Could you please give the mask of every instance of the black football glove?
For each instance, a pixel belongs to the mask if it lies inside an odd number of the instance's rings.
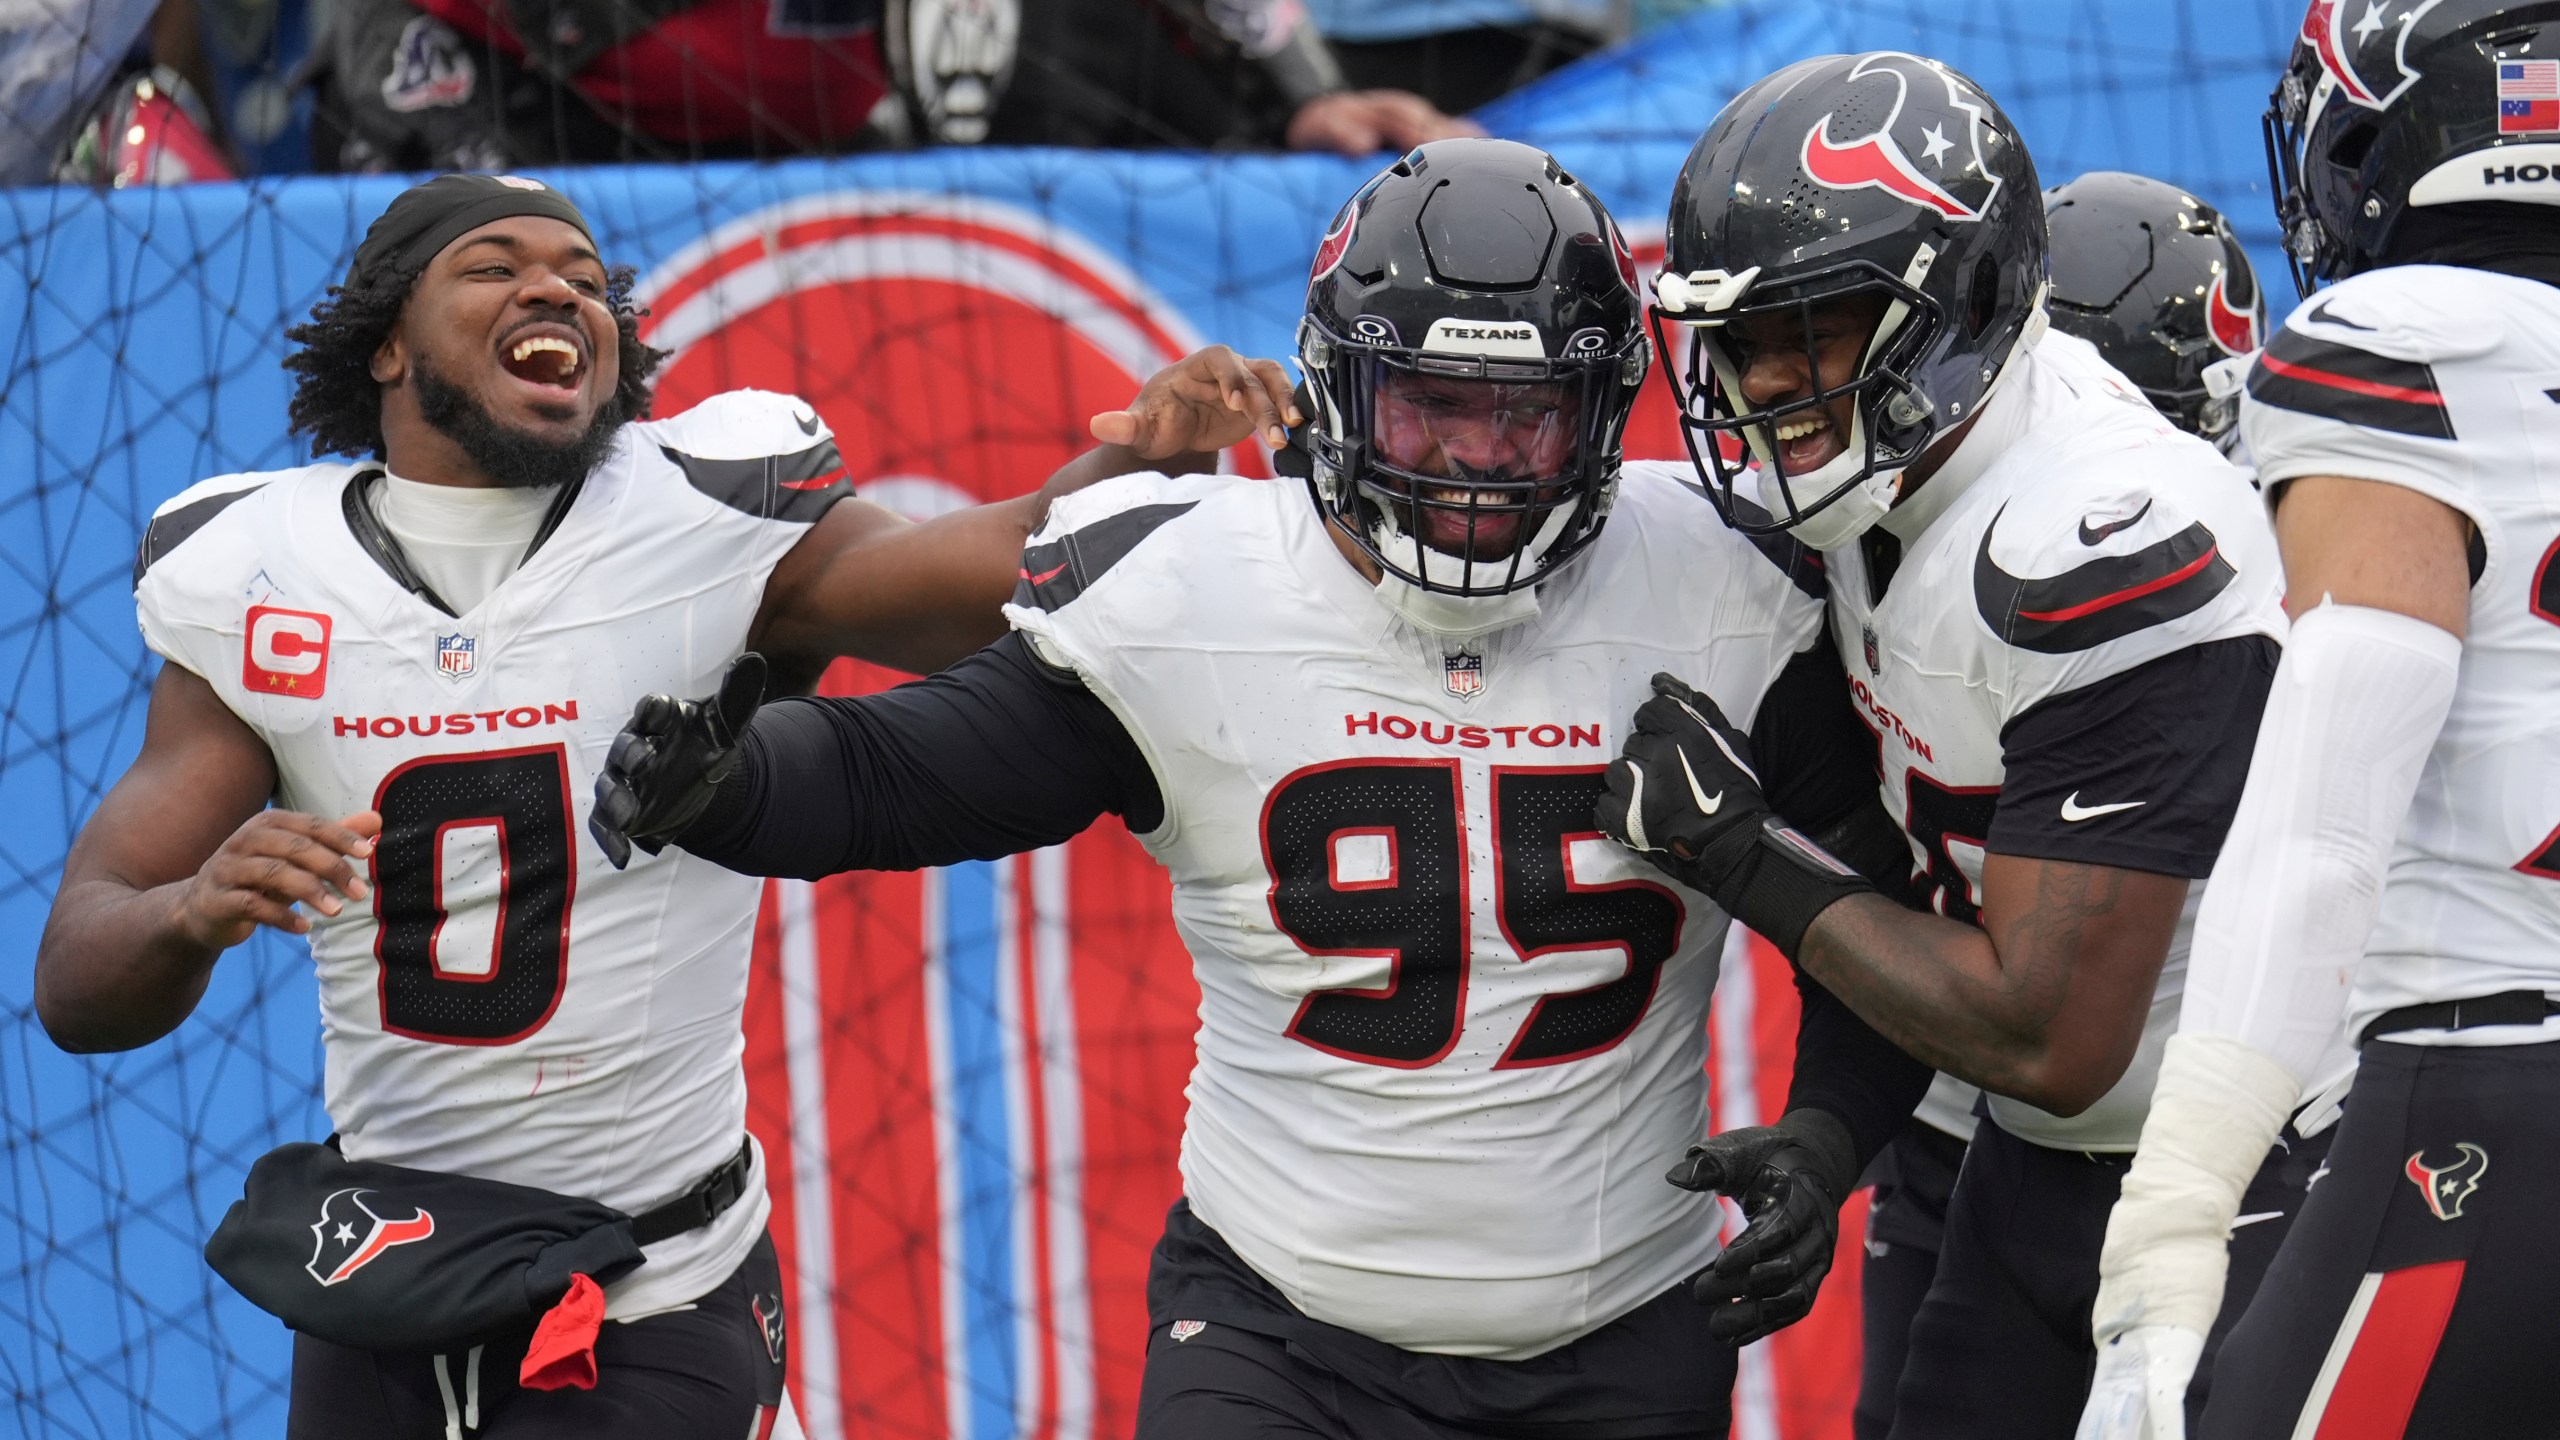
[[[1595,817],[1603,832],[1647,856],[1672,877],[1711,896],[1724,910],[1793,959],[1805,930],[1820,911],[1847,895],[1873,891],[1873,886],[1776,817],[1763,794],[1745,736],[1728,721],[1710,697],[1665,672],[1652,677],[1653,697],[1638,708],[1621,756],[1609,766]]]
[[[592,834],[617,869],[627,866],[633,844],[654,855],[703,813],[715,789],[742,761],[738,739],[762,703],[768,666],[761,655],[748,651],[730,665],[715,696],[687,701],[663,694],[645,695],[613,744],[595,784],[595,799],[589,822]]]
[[[1726,1194],[1740,1203],[1748,1223],[1710,1268],[1692,1282],[1695,1300],[1714,1309],[1707,1322],[1712,1336],[1736,1346],[1752,1343],[1806,1316],[1832,1263],[1838,1235],[1838,1209],[1857,1179],[1854,1145],[1844,1124],[1824,1111],[1796,1109],[1775,1125],[1724,1132],[1692,1147],[1667,1178],[1681,1188]]]

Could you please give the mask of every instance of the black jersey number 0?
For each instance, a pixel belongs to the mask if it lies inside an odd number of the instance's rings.
[[[392,770],[378,789],[374,806],[384,820],[373,863],[382,1022],[385,1030],[411,1038],[454,1044],[491,1045],[516,1042],[540,1029],[556,1008],[566,980],[570,907],[574,886],[576,845],[564,748],[557,745],[415,759]],[[498,920],[493,951],[447,968],[443,933],[448,917],[442,893],[449,844],[475,829],[494,842],[499,862]]]
[[[1347,1058],[1403,1069],[1433,1065],[1454,1049],[1462,1029],[1469,964],[1468,854],[1458,761],[1381,759],[1333,762],[1295,771],[1275,786],[1265,804],[1261,830],[1277,927],[1310,954],[1388,957],[1390,976],[1381,989],[1328,989],[1308,996],[1286,1031],[1293,1039]],[[1685,912],[1679,899],[1663,886],[1639,880],[1589,886],[1573,880],[1568,853],[1575,840],[1600,837],[1592,818],[1605,770],[1595,767],[1497,767],[1492,773],[1496,915],[1520,961],[1559,950],[1619,949],[1628,959],[1625,974],[1600,986],[1542,997],[1498,1064],[1505,1068],[1561,1063],[1612,1049],[1634,1030],[1651,1002],[1661,967],[1677,949]],[[1367,840],[1372,858],[1383,849],[1383,874],[1344,874],[1345,841]]]

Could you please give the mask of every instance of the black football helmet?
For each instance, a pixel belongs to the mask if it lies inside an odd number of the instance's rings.
[[[1855,490],[1895,475],[1937,436],[1974,415],[2013,353],[2041,333],[2047,277],[2046,225],[2033,161],[2000,107],[1965,76],[1940,62],[1896,51],[1801,60],[1747,88],[1716,117],[1687,159],[1673,194],[1653,319],[1694,465],[1731,524],[1754,534],[1797,525]],[[1724,326],[1759,316],[1803,324],[1809,354],[1818,303],[1875,296],[1884,308],[1859,370],[1848,382],[1766,410],[1747,401]],[[1854,394],[1857,426],[1841,456],[1808,475],[1784,475],[1777,462],[1777,426]],[[1748,450],[1765,470],[1761,505],[1735,504]]]
[[[2162,181],[2123,172],[2092,172],[2046,192],[2052,265],[2051,320],[2054,328],[2088,340],[2175,424],[2206,439],[2220,439],[2237,419],[2236,396],[2209,397],[2203,371],[2217,361],[2249,354],[2264,342],[2265,306],[2250,263],[2225,218],[2213,207]]]
[[[1624,426],[1650,361],[1630,251],[1600,201],[1544,152],[1507,140],[1453,139],[1420,146],[1363,186],[1337,213],[1315,259],[1297,346],[1313,414],[1307,431],[1315,503],[1385,572],[1423,591],[1462,597],[1501,595],[1538,583],[1596,539],[1615,496]],[[1548,465],[1438,465],[1429,473],[1393,459],[1379,429],[1381,397],[1401,384],[1482,384],[1542,398],[1556,427]],[[1479,525],[1511,532],[1513,542],[1478,554]],[[1426,528],[1464,536],[1457,553],[1424,542]]]
[[[2375,266],[2406,208],[2478,202],[2560,203],[2560,0],[2313,0],[2264,122],[2279,219],[2296,286],[2306,296],[2317,284]]]

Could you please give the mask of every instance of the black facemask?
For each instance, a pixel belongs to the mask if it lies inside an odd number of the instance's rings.
[[[421,417],[431,426],[454,441],[489,480],[501,488],[535,488],[559,486],[585,477],[600,463],[626,419],[618,399],[607,399],[584,434],[566,443],[555,443],[503,425],[463,388],[443,379],[419,355],[412,364]]]

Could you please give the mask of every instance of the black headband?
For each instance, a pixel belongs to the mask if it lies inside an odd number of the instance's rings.
[[[369,228],[353,259],[346,282],[349,287],[386,270],[417,269],[462,235],[497,220],[519,216],[551,217],[572,225],[593,242],[592,232],[580,210],[567,196],[535,180],[513,176],[450,173],[411,188],[395,198]]]

